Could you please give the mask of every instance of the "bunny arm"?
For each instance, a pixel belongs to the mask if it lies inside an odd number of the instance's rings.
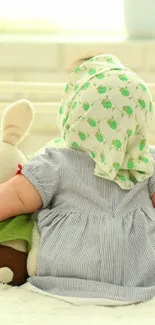
[[[37,261],[39,246],[40,240],[40,236],[38,227],[35,221],[32,234],[32,247],[28,255],[27,263],[27,267],[28,275],[31,276],[35,276],[37,273]]]

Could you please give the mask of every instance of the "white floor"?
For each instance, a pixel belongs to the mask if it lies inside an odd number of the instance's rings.
[[[122,307],[111,307],[75,306],[70,304],[48,296],[26,290],[27,289],[16,288],[0,287],[0,324],[13,325],[44,325],[42,324],[51,325],[138,325],[155,325],[155,299],[146,303],[134,306]]]

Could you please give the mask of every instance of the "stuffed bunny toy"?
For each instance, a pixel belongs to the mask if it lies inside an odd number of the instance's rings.
[[[0,282],[12,285],[20,285],[26,282],[27,277],[30,276],[35,275],[36,271],[37,255],[39,236],[38,230],[31,217],[31,215],[22,215],[0,222]],[[2,183],[19,173],[22,168],[22,166],[27,160],[23,153],[16,146],[23,140],[30,130],[33,120],[33,108],[27,100],[19,100],[7,108],[2,116],[1,125],[0,159],[0,183]],[[37,243],[32,249],[32,231],[33,233],[33,239]]]

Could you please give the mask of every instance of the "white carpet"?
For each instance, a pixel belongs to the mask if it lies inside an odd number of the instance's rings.
[[[134,306],[122,307],[111,307],[75,306],[57,299],[37,293],[28,291],[21,288],[0,288],[0,324],[13,325],[44,325],[42,324],[51,325],[155,325],[155,299],[146,303]]]

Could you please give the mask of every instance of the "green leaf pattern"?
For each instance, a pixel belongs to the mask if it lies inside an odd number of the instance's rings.
[[[131,189],[137,181],[142,180],[152,175],[153,165],[148,147],[147,134],[143,128],[144,118],[151,116],[153,108],[148,88],[142,80],[134,72],[132,75],[131,70],[124,69],[116,57],[104,55],[100,55],[89,60],[74,70],[69,81],[66,85],[64,94],[58,114],[58,123],[62,132],[62,136],[73,149],[86,151],[96,164],[95,169],[95,175],[113,180],[123,189]],[[60,138],[56,143],[62,143]],[[135,150],[136,154],[133,153],[132,148]]]

